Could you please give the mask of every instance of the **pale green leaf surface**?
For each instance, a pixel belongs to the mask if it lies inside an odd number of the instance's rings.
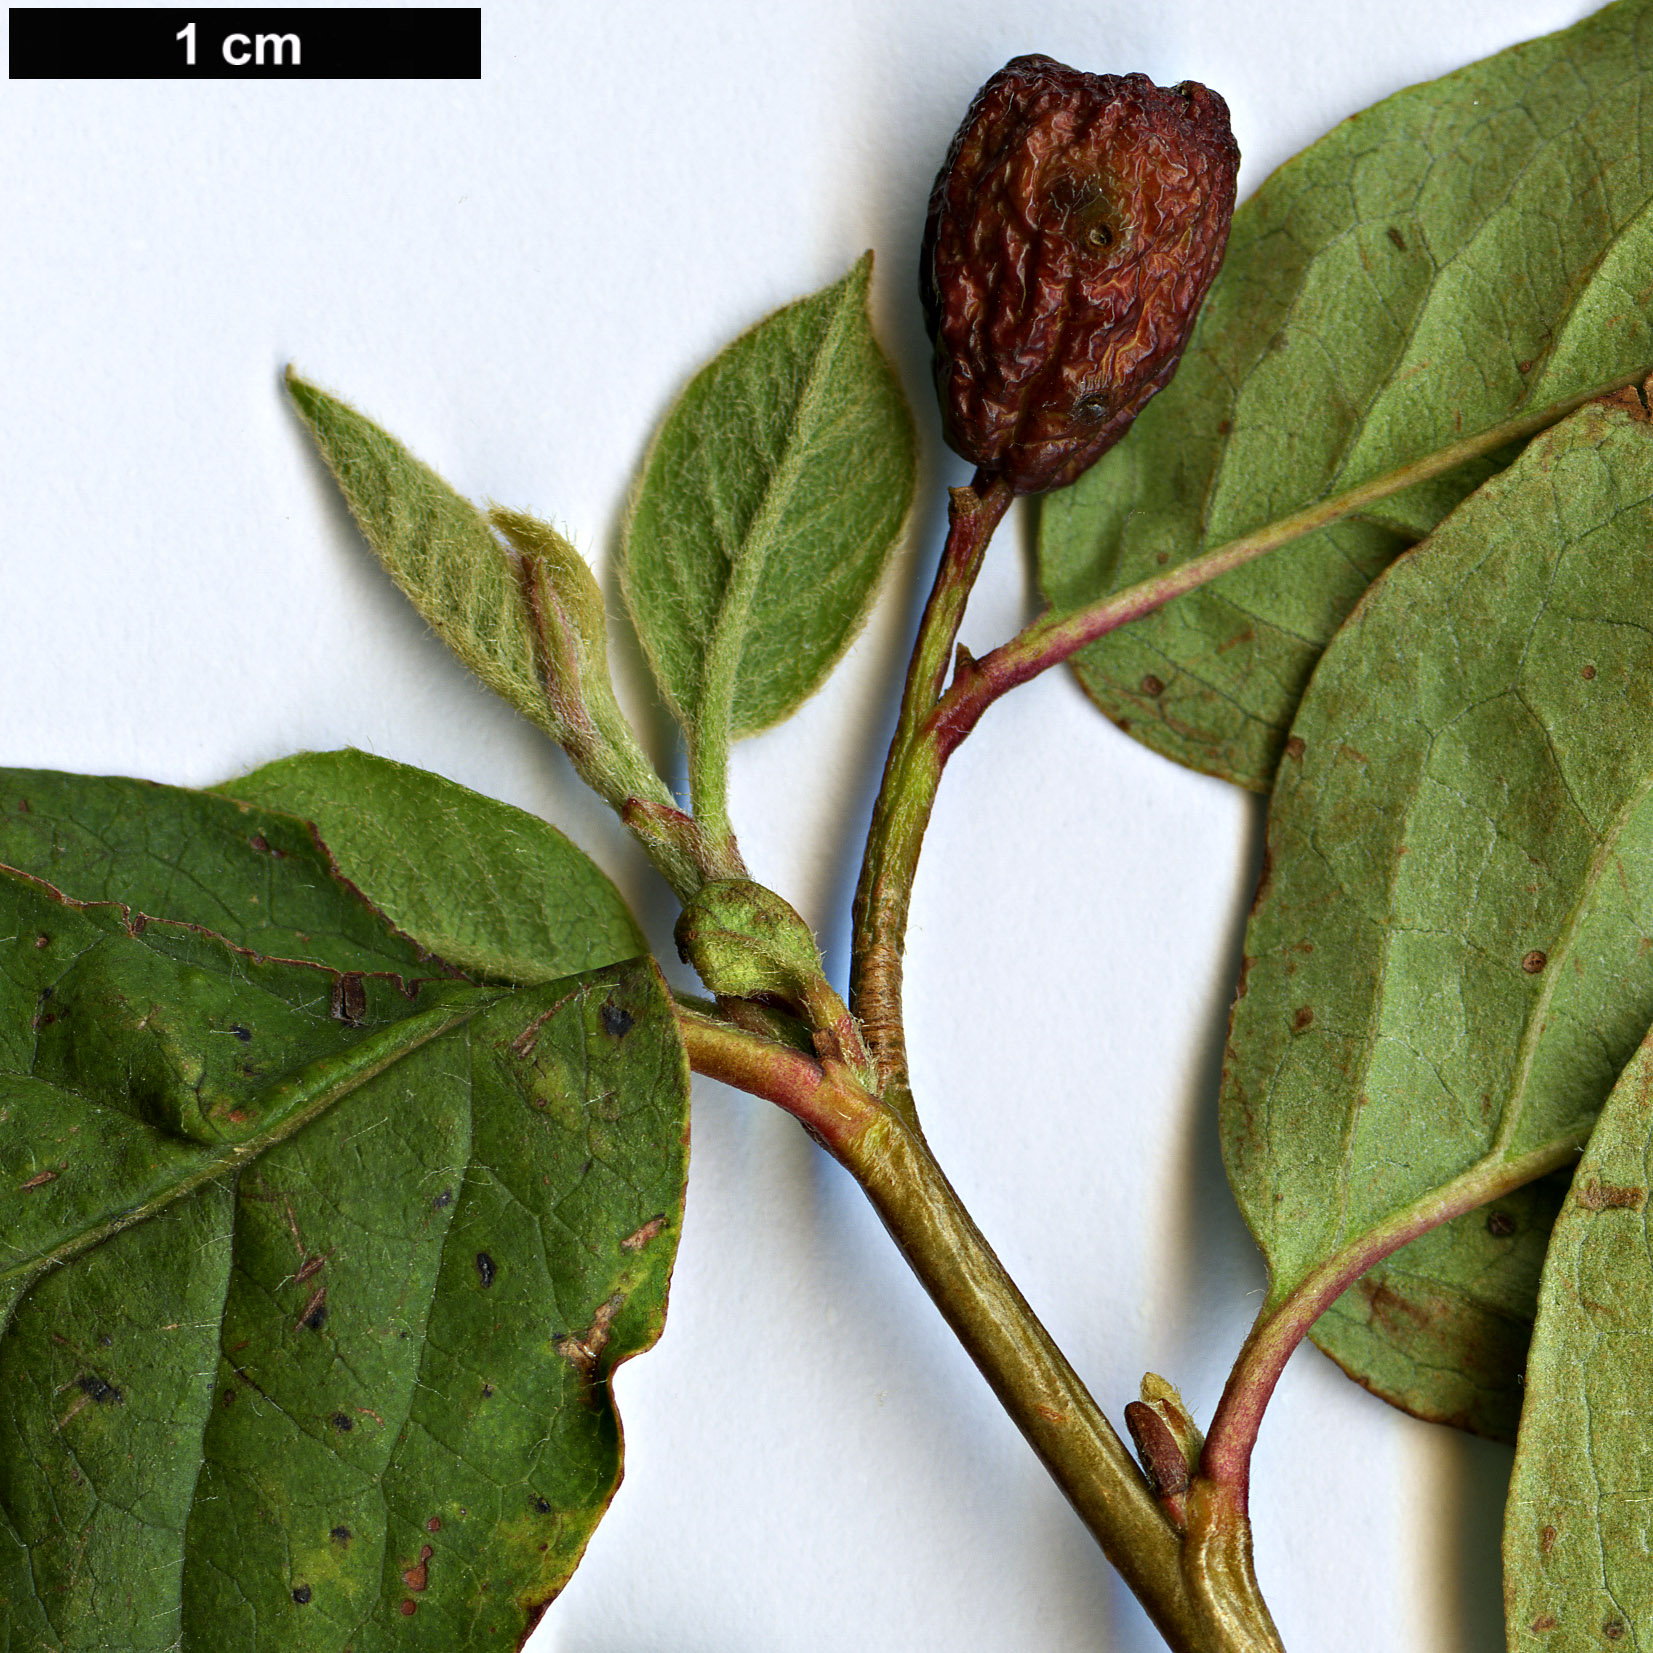
[[[512,558],[490,528],[485,516],[385,430],[340,400],[289,372],[286,383],[293,401],[334,476],[361,531],[387,571],[430,626],[477,677],[522,714],[556,737],[536,669],[530,620]]]
[[[728,347],[693,379],[669,414],[650,451],[626,534],[620,569],[624,593],[658,682],[681,722],[701,740],[714,742],[755,732],[787,716],[818,687],[862,623],[882,572],[902,533],[914,489],[916,438],[900,386],[873,335],[865,306],[872,264],[869,254],[840,282],[774,313]]]
[[[435,953],[471,973],[499,981],[540,982],[648,953],[648,947],[618,892],[597,866],[554,827],[538,818],[417,768],[354,750],[302,754],[273,763],[218,789],[225,794],[313,822],[342,874],[401,930]]]
[[[1653,1391],[1653,1229],[1649,1226],[1648,1193],[1653,1174],[1653,1045],[1652,1040],[1638,1049],[1606,1102],[1555,1228],[1542,1278],[1504,1536],[1508,1644],[1513,1653],[1581,1653],[1607,1647],[1646,1650],[1653,1642],[1653,1459],[1648,1430],[1648,1397]]]
[[[1578,1141],[1653,1014],[1653,432],[1632,393],[1626,405],[1592,405],[1539,439],[1377,583],[1325,653],[1295,723],[1268,824],[1267,868],[1245,939],[1246,972],[1233,1014],[1220,1117],[1229,1180],[1271,1267],[1271,1301],[1282,1299],[1320,1262],[1464,1173]],[[1501,1223],[1479,1210],[1400,1250],[1367,1286],[1347,1292],[1314,1336],[1362,1382],[1409,1409],[1499,1436],[1513,1429],[1519,1366],[1553,1190],[1505,1204]]]
[[[1042,502],[1040,581],[1057,610],[1072,609],[1464,439],[1653,365],[1653,4],[1623,0],[1569,29],[1398,94],[1349,120],[1273,174],[1236,214],[1227,257],[1175,380],[1146,410],[1127,438],[1075,485]],[[1515,450],[1507,448],[1290,545],[1105,638],[1075,658],[1080,681],[1105,712],[1138,739],[1180,762],[1259,790],[1269,786],[1299,698],[1320,652],[1373,577],[1409,542],[1424,534]]]
[[[681,1210],[688,1072],[664,985],[645,961],[512,991],[471,987],[378,919],[299,820],[208,794],[14,771],[0,779],[0,856],[51,866],[55,880],[0,867],[0,1351],[0,1646],[75,1649],[513,1649],[572,1569],[619,1478],[619,1438],[607,1373],[658,1335]]]

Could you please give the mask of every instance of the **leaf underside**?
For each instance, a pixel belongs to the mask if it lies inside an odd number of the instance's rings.
[[[1593,404],[1543,436],[1382,578],[1328,649],[1298,712],[1271,810],[1265,875],[1247,932],[1245,974],[1234,1012],[1219,1116],[1231,1185],[1270,1265],[1274,1302],[1326,1258],[1465,1172],[1578,1141],[1653,1017],[1653,563],[1653,427],[1630,392],[1616,405]],[[1416,1414],[1511,1438],[1540,1262],[1559,1192],[1552,1183],[1527,1190],[1406,1245],[1319,1321],[1314,1339],[1369,1388]]]
[[[0,1646],[81,1649],[514,1649],[567,1576],[619,1479],[619,1434],[607,1374],[658,1335],[681,1208],[688,1076],[669,1001],[651,963],[621,964],[518,990],[473,986],[386,922],[337,871],[302,820],[220,797],[133,782],[11,771],[0,777],[0,1114]]]
[[[904,528],[915,484],[915,435],[900,385],[873,335],[866,307],[872,265],[870,253],[842,280],[769,316],[728,347],[693,379],[666,419],[649,453],[627,530],[620,568],[624,594],[659,685],[681,724],[695,732],[707,716],[727,719],[724,739],[751,734],[785,718],[818,688],[859,628]],[[734,657],[732,699],[722,709],[707,706],[708,664],[720,652]]]
[[[1043,500],[1039,550],[1042,588],[1058,611],[1070,610],[1467,438],[1653,366],[1653,103],[1646,94],[1653,57],[1653,4],[1623,0],[1570,29],[1405,91],[1357,115],[1279,169],[1236,214],[1226,260],[1173,384],[1145,411],[1128,437],[1075,485]],[[1297,704],[1320,653],[1374,576],[1515,453],[1511,447],[1387,499],[1364,515],[1307,536],[1109,636],[1074,658],[1080,681],[1104,712],[1138,740],[1186,765],[1261,791],[1270,786]]]
[[[1652,1040],[1637,1051],[1606,1103],[1555,1229],[1543,1275],[1504,1538],[1508,1644],[1512,1652],[1577,1653],[1609,1646],[1646,1650],[1653,1628],[1653,1572],[1648,1565],[1650,1539],[1647,1398],[1653,1387],[1653,1237],[1648,1218],[1648,1192],[1653,1173],[1653,1044]]]

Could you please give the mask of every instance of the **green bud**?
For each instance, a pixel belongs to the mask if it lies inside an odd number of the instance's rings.
[[[801,1010],[807,1010],[823,977],[819,951],[808,925],[783,898],[751,880],[735,879],[707,883],[684,909],[674,931],[680,955],[695,968],[708,987],[719,996],[738,998],[769,997]]]

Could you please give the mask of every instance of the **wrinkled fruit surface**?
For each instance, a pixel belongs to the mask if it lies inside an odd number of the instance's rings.
[[[921,288],[947,442],[957,451],[1022,494],[1068,485],[1118,440],[1147,401],[1170,380],[1226,246],[1239,158],[1223,98],[1195,82],[1164,90],[1143,76],[1087,75],[1039,55],[1014,59],[981,89],[955,137],[931,195],[921,265]]]

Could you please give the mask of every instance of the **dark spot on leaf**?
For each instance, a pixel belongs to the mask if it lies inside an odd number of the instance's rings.
[[[491,1398],[494,1393],[493,1385],[485,1383],[482,1387],[482,1394],[483,1398]]]
[[[1516,1229],[1515,1220],[1507,1212],[1494,1212],[1487,1218],[1486,1230],[1496,1238],[1505,1238],[1513,1234]]]
[[[1542,972],[1547,963],[1547,955],[1543,950],[1533,949],[1524,955],[1521,961],[1521,967],[1524,972],[1530,975],[1535,975]]]
[[[347,1414],[340,1412],[334,1414],[330,1420],[333,1428],[341,1433],[351,1431],[354,1426],[353,1420]]]
[[[107,1334],[100,1334],[97,1340],[100,1347],[108,1348],[113,1346],[113,1337]]]
[[[552,1509],[551,1505],[547,1500],[542,1497],[536,1497],[533,1501],[533,1506],[536,1511],[541,1514],[550,1514]]]
[[[270,847],[268,842],[262,834],[254,834],[249,840],[250,847],[256,852],[262,854],[269,853]]]
[[[140,913],[133,915],[130,925],[130,933],[134,938],[142,936],[145,932],[150,921],[147,915]]]
[[[1594,680],[1598,674],[1595,665],[1586,663],[1581,669],[1581,676],[1586,680]]]
[[[334,1019],[341,1021],[348,1026],[359,1026],[365,1017],[366,1007],[366,995],[362,972],[346,972],[336,979],[333,990],[331,1012]]]
[[[1156,554],[1155,560],[1157,565],[1163,566],[1169,562],[1169,553],[1163,551]]]
[[[399,1610],[402,1616],[412,1617],[417,1610],[417,1603],[411,1599],[405,1599],[401,1602]]]
[[[37,949],[44,949],[50,944],[50,937],[43,933],[37,935],[34,945]]]
[[[486,1289],[491,1287],[497,1275],[497,1266],[490,1254],[485,1251],[476,1253],[475,1264],[482,1287]]]
[[[1609,1618],[1602,1626],[1603,1634],[1609,1641],[1617,1641],[1624,1636],[1626,1628],[1622,1621],[1615,1618]]]
[[[93,1402],[104,1405],[120,1404],[123,1399],[121,1389],[94,1374],[84,1373],[76,1381],[76,1386]]]
[[[1225,419],[1218,423],[1216,429],[1218,436],[1225,436],[1229,434],[1232,428],[1231,420]]]
[[[1286,755],[1296,761],[1300,761],[1304,755],[1307,746],[1301,737],[1294,735],[1287,738],[1284,749]]]
[[[605,1032],[616,1038],[624,1037],[636,1023],[634,1017],[624,1009],[611,1003],[605,1003],[601,1009],[600,1015]]]
[[[452,1203],[453,1197],[453,1192],[451,1188],[442,1190],[434,1199],[432,1205],[434,1210],[442,1210]]]
[[[316,1302],[302,1317],[301,1324],[308,1329],[319,1332],[327,1321],[328,1311],[324,1292],[320,1295],[322,1300]]]
[[[300,1585],[292,1590],[292,1599],[296,1605],[307,1605],[312,1599],[312,1589],[307,1585]]]
[[[433,1516],[426,1521],[426,1530],[433,1534],[440,1531],[442,1524],[440,1518]]]
[[[1555,1628],[1558,1622],[1552,1614],[1541,1614],[1532,1621],[1531,1629],[1536,1632],[1546,1632]]]
[[[331,1540],[342,1545],[348,1545],[352,1537],[351,1531],[347,1526],[339,1525],[331,1529],[330,1536]]]
[[[1556,1539],[1556,1530],[1552,1525],[1546,1524],[1543,1528],[1540,1535],[1540,1549],[1542,1554],[1547,1555],[1552,1552]]]
[[[1154,698],[1164,693],[1165,684],[1155,675],[1150,673],[1144,676],[1141,682],[1141,689],[1144,694]]]
[[[232,1388],[227,1388],[222,1393],[222,1404],[226,1406],[233,1404],[236,1398],[236,1391]]]
[[[1396,248],[1403,252],[1407,250],[1404,236],[1398,228],[1391,226],[1387,230],[1387,236]]]
[[[1297,1032],[1302,1032],[1312,1025],[1314,1020],[1314,1012],[1312,1007],[1306,1005],[1299,1008],[1294,1014],[1292,1022],[1292,1031]]]
[[[229,1030],[241,1043],[250,1043],[253,1036],[249,1028],[241,1024],[232,1024]]]
[[[1099,422],[1107,418],[1109,411],[1109,400],[1103,393],[1092,393],[1080,398],[1075,405],[1074,412],[1076,417]]]
[[[1524,375],[1530,372],[1534,364],[1533,360],[1526,360],[1517,363],[1518,371]]]
[[[17,812],[26,814],[32,812],[31,806],[26,798],[19,800],[16,806]]]

